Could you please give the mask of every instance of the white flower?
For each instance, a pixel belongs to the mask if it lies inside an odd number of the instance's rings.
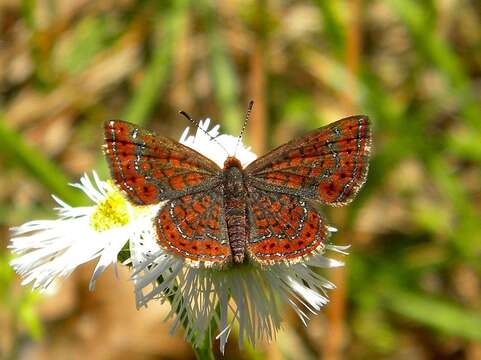
[[[215,162],[222,168],[225,160],[228,155],[234,155],[234,151],[237,159],[245,166],[256,159],[256,155],[252,152],[250,147],[245,147],[241,142],[237,147],[238,137],[224,134],[219,135],[219,125],[215,125],[211,130],[208,130],[210,122],[210,119],[206,119],[205,121],[201,121],[197,130],[195,136],[189,136],[190,127],[185,129],[179,141],[202,154]]]
[[[223,352],[233,323],[237,322],[239,327],[239,344],[241,348],[245,338],[253,345],[260,339],[272,341],[281,324],[283,305],[288,304],[293,308],[305,324],[309,313],[316,314],[328,301],[325,289],[331,289],[335,286],[318,274],[315,269],[342,266],[341,262],[319,255],[310,259],[305,263],[298,263],[290,266],[282,264],[271,266],[267,268],[260,268],[249,265],[236,266],[225,270],[199,269],[185,266],[182,258],[159,251],[150,256],[139,258],[134,261],[136,294],[138,307],[146,304],[153,299],[167,300],[171,302],[172,309],[169,316],[175,319],[172,331],[180,324],[189,324],[185,334],[189,341],[200,344],[203,340],[203,336],[210,333],[209,327],[214,319],[218,326],[221,351]],[[327,249],[343,252],[344,247],[328,245]],[[151,243],[145,245],[152,250],[157,244]],[[227,314],[231,309],[231,320]]]
[[[59,218],[55,220],[43,220],[31,221],[12,229],[13,236],[9,246],[15,254],[20,255],[9,263],[23,278],[22,285],[32,283],[34,288],[45,290],[59,277],[67,277],[80,265],[94,259],[99,258],[90,283],[90,289],[94,288],[96,279],[108,265],[117,263],[117,256],[129,239],[141,239],[148,228],[157,210],[153,207],[146,209],[134,208],[123,196],[117,188],[111,184],[100,180],[95,172],[93,174],[94,182],[85,174],[81,179],[81,184],[71,184],[82,190],[95,204],[94,206],[72,207],[54,196],[54,200],[60,205],[56,209]]]
[[[204,336],[208,336],[212,322],[217,324],[221,350],[223,352],[233,324],[237,322],[239,329],[239,347],[243,344],[245,337],[252,345],[261,339],[272,341],[281,324],[283,305],[288,304],[294,309],[305,324],[309,313],[316,314],[327,301],[326,289],[330,289],[335,286],[318,274],[316,269],[342,266],[341,262],[327,258],[320,254],[310,258],[307,262],[290,265],[280,264],[262,268],[246,264],[221,270],[188,267],[182,257],[170,254],[160,249],[154,236],[139,244],[131,240],[131,256],[133,266],[137,305],[142,306],[155,299],[171,301],[171,310],[169,317],[174,318],[173,330],[180,324],[187,328],[185,334],[189,341],[200,344]],[[208,131],[209,119],[200,123],[195,136],[188,136],[189,129],[185,130],[180,141],[213,160],[222,167],[227,156],[235,154],[244,166],[255,160],[256,156],[241,143],[236,150],[237,138],[229,135],[218,135],[218,125]],[[327,245],[326,249],[344,253],[345,247]],[[328,227],[329,232],[337,231],[334,227]]]
[[[159,246],[153,220],[163,203],[151,206],[135,206],[129,203],[113,184],[99,180],[94,172],[94,184],[85,174],[80,183],[74,185],[82,190],[96,204],[88,207],[71,207],[56,198],[59,219],[29,222],[14,229],[10,247],[19,256],[10,263],[24,279],[23,284],[33,283],[34,288],[46,289],[56,278],[68,276],[78,265],[99,257],[91,282],[92,289],[98,275],[109,265],[117,263],[119,253],[128,246],[128,257],[124,263],[132,266],[137,307],[145,306],[152,300],[168,301],[172,304],[169,317],[174,319],[173,330],[180,324],[185,327],[186,338],[198,346],[211,332],[214,323],[222,352],[233,326],[236,322],[239,330],[239,343],[241,347],[245,339],[254,344],[261,339],[272,341],[281,325],[284,304],[291,306],[305,324],[309,314],[316,314],[327,301],[326,290],[335,286],[318,274],[316,269],[342,266],[342,262],[324,257],[322,252],[305,261],[291,265],[281,264],[263,267],[246,264],[233,266],[222,270],[189,267],[182,257],[167,252]],[[209,130],[209,119],[199,123],[195,136],[189,136],[187,127],[179,141],[213,160],[222,167],[227,155],[235,155],[245,167],[257,157],[241,143],[237,146],[238,137],[218,134],[219,125]],[[344,253],[345,247],[326,245],[325,249]],[[328,227],[329,232],[335,232],[336,228]]]

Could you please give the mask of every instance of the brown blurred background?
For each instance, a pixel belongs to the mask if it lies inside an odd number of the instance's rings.
[[[369,115],[374,123],[374,152],[368,182],[355,203],[344,209],[325,209],[329,220],[339,231],[333,238],[334,244],[353,244],[344,269],[324,272],[339,288],[330,293],[332,302],[304,328],[294,314],[286,310],[285,325],[276,342],[239,351],[234,333],[225,354],[231,359],[481,359],[481,166],[481,1],[473,0],[207,1],[176,1],[0,0],[0,357],[8,359],[189,359],[195,356],[179,331],[167,337],[169,323],[162,322],[169,307],[155,303],[137,312],[128,271],[121,268],[119,280],[110,269],[104,274],[91,294],[87,284],[94,265],[83,266],[50,293],[41,295],[19,286],[19,280],[8,265],[8,228],[29,220],[54,217],[51,192],[75,206],[85,202],[77,191],[65,185],[94,169],[108,176],[100,148],[102,141],[101,122],[118,117],[150,128],[177,139],[188,124],[177,112],[183,109],[196,118],[211,117],[225,132],[238,135],[248,99],[256,101],[246,140],[258,155],[308,130],[357,112]]]

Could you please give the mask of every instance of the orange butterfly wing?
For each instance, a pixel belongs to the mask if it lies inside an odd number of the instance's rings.
[[[207,190],[216,186],[222,181],[221,170],[214,162],[192,149],[168,138],[163,137],[124,121],[116,120],[106,121],[104,126],[105,142],[105,154],[108,161],[112,176],[118,186],[122,188],[132,202],[141,205],[154,204],[164,200],[170,199],[194,192]]]
[[[207,267],[219,267],[231,261],[231,253],[224,214],[223,195],[221,189],[216,189],[206,192],[199,192],[168,201],[160,211],[156,221],[158,240],[161,246],[187,259],[189,265],[196,267],[201,265]]]
[[[279,262],[294,263],[310,255],[323,250],[329,233],[327,225],[316,209],[310,205],[308,201],[297,196],[266,191],[256,190],[249,193],[249,213],[250,231],[247,251],[250,258],[256,262],[264,265]]]
[[[328,226],[317,208],[317,203],[340,206],[350,203],[366,180],[371,143],[371,134],[368,118],[364,116],[352,116],[313,131],[306,135],[281,146],[255,161],[246,167],[246,186],[249,194],[248,207],[250,230],[247,250],[251,259],[261,264],[270,264],[278,262],[294,263],[323,249],[329,235]]]
[[[113,179],[133,203],[141,205],[155,204],[167,200],[162,206],[155,221],[159,244],[166,250],[186,258],[190,266],[221,266],[229,261],[231,254],[225,222],[222,192],[222,171],[215,163],[192,149],[179,143],[123,121],[113,120],[105,122],[105,154],[108,161]]]
[[[368,117],[363,116],[352,116],[320,128],[304,136],[279,147],[247,166],[245,170],[248,176],[248,181],[255,187],[266,190],[292,194],[319,201],[325,204],[339,206],[349,203],[355,196],[366,180],[371,144],[371,134]]]

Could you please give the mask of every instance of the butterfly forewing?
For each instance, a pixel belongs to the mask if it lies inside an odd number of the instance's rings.
[[[223,195],[221,189],[214,189],[207,192],[199,192],[168,201],[161,209],[156,220],[156,225],[159,243],[165,249],[188,259],[191,266],[197,266],[202,263],[205,267],[221,266],[230,260],[231,253],[226,226],[223,203]]]
[[[368,161],[371,143],[371,134],[368,118],[364,116],[353,116],[338,121],[314,131],[300,138],[294,140],[274,150],[253,162],[245,169],[248,183],[254,187],[265,190],[298,195],[327,204],[337,206],[344,205],[352,200],[366,179],[368,167]]]
[[[294,195],[264,191],[254,188],[248,188],[248,200],[250,232],[247,250],[250,259],[263,265],[280,262],[291,263],[296,262],[305,257],[323,249],[326,240],[329,233],[325,221],[316,210],[311,206],[307,200]]]
[[[261,264],[270,264],[282,262],[294,263],[323,249],[329,235],[328,227],[315,204],[322,203],[337,206],[343,205],[352,200],[364,182],[367,175],[371,138],[368,119],[363,116],[355,116],[340,120],[292,141],[274,150],[253,162],[245,169],[248,194],[248,208],[250,228],[247,250],[251,259]]]
[[[174,198],[190,193],[209,189],[218,185],[221,180],[221,169],[212,161],[190,148],[168,138],[156,135],[148,130],[139,128],[132,124],[118,120],[106,121],[104,126],[105,140],[105,152],[110,168],[113,179],[125,192],[133,203],[143,205],[154,204],[160,201]]]

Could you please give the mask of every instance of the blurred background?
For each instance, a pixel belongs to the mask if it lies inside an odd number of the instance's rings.
[[[82,267],[50,293],[41,295],[19,286],[19,280],[8,265],[8,228],[33,219],[54,218],[52,192],[75,206],[86,202],[78,191],[66,185],[95,168],[104,177],[108,176],[101,150],[103,120],[117,118],[137,123],[176,139],[188,124],[177,112],[184,109],[196,119],[210,117],[228,133],[238,135],[249,98],[256,102],[245,140],[258,155],[304,132],[352,114],[367,114],[374,123],[374,150],[368,182],[356,200],[344,209],[325,209],[330,222],[340,230],[333,238],[335,244],[352,244],[345,268],[323,273],[339,287],[330,293],[331,303],[305,328],[293,313],[286,310],[285,323],[277,342],[239,351],[234,333],[227,348],[226,359],[481,359],[481,1],[473,0],[207,1],[176,1],[0,0],[0,358],[11,359],[122,359],[189,359],[195,357],[180,332],[167,336],[169,324],[162,322],[169,308],[157,304],[137,312],[128,271],[121,269],[118,280],[110,269],[102,276],[94,293],[87,291],[92,264]]]

